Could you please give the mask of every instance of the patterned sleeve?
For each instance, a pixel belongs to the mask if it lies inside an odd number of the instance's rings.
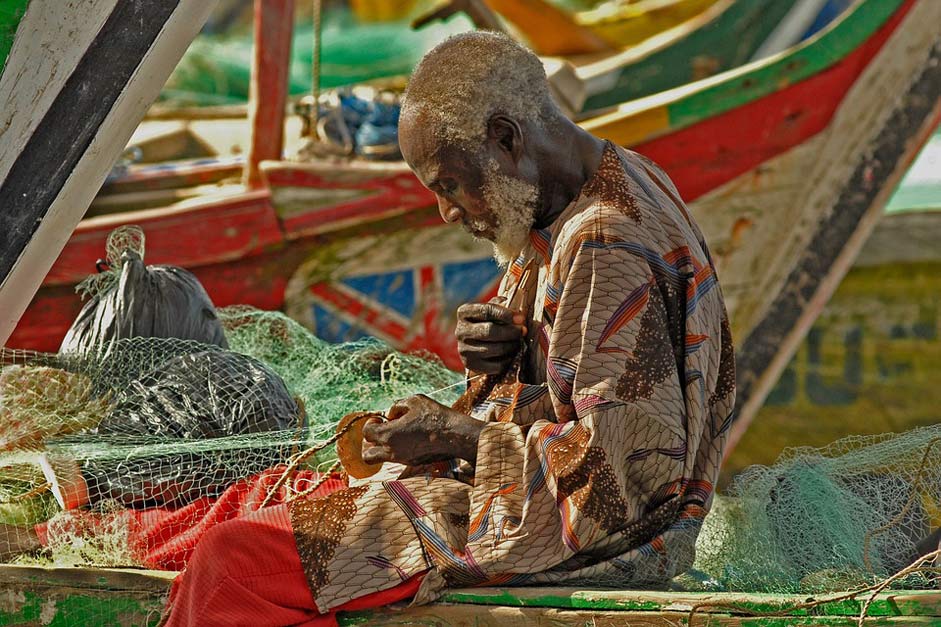
[[[666,261],[652,268],[651,259],[663,257],[627,241],[581,238],[571,254],[554,259],[544,317],[549,327],[548,386],[554,420],[506,420],[486,424],[479,444],[476,483],[472,494],[468,549],[489,561],[484,568],[492,583],[534,579],[521,573],[537,573],[559,567],[569,575],[581,570],[567,560],[603,560],[627,552],[655,538],[675,518],[689,458],[685,398],[680,375],[685,345],[685,309],[680,302],[682,272],[670,277]],[[661,580],[677,570],[656,560],[658,572],[632,578],[637,582]]]

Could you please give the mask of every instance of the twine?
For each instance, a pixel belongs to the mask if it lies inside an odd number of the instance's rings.
[[[334,444],[359,421],[375,417],[375,414],[366,413],[350,421],[344,428],[339,430],[332,436],[326,440],[308,448],[297,455],[293,456],[287,467],[272,487],[268,491],[260,507],[265,507],[274,497],[277,492],[291,477],[301,463],[318,452]],[[318,481],[313,487],[300,494],[308,494],[322,485],[331,474],[341,466],[338,460],[323,476],[322,480]],[[293,498],[287,501],[291,502]]]

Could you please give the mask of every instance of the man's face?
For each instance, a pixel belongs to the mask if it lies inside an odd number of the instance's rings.
[[[490,146],[483,145],[479,153],[473,154],[459,147],[441,142],[426,130],[432,125],[412,124],[403,118],[399,128],[399,142],[405,160],[425,186],[436,195],[441,216],[444,222],[461,224],[472,236],[493,242],[496,259],[503,265],[510,263],[525,245],[534,221],[538,188],[506,172],[506,159],[493,154]]]

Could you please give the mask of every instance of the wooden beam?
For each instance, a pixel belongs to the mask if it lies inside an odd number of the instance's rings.
[[[867,626],[901,627],[938,626],[941,618],[928,616],[869,617],[860,623],[856,617],[834,616],[785,616],[769,617],[722,614],[696,614],[690,623],[688,611],[635,611],[567,610],[548,608],[516,608],[512,607],[437,604],[423,607],[340,613],[338,622],[342,626],[370,627],[387,626],[436,627],[559,627],[565,625],[579,625],[597,627],[844,627]]]
[[[0,82],[0,101],[5,131],[0,164],[0,345],[4,344],[147,109],[214,6],[216,0],[88,0],[67,4],[56,0],[33,0],[20,24]]]
[[[249,101],[249,117],[251,129],[251,141],[245,173],[245,184],[255,189],[264,185],[259,166],[262,160],[278,160],[282,158],[285,110],[287,105],[292,38],[294,22],[294,0],[255,0],[254,27],[254,42]]]

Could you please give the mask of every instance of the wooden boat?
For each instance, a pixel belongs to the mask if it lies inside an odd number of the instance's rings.
[[[593,132],[643,152],[666,167],[701,224],[717,259],[739,349],[741,415],[735,437],[741,434],[870,231],[889,194],[940,116],[935,22],[941,5],[931,0],[865,0],[818,37],[784,55],[634,103],[583,123]],[[80,305],[71,288],[90,271],[109,231],[120,224],[137,223],[148,233],[148,261],[176,263],[193,269],[218,304],[247,303],[270,309],[283,308],[330,339],[350,339],[369,332],[405,349],[427,348],[457,365],[451,334],[453,308],[462,301],[486,296],[494,290],[498,274],[488,249],[441,225],[433,200],[402,163],[324,161],[307,164],[263,160],[259,166],[265,185],[195,198],[167,208],[97,216],[82,222],[48,276],[43,290],[23,319],[10,345],[53,350]],[[178,233],[188,233],[184,249]]]
[[[695,0],[695,12],[689,10],[693,0],[685,0],[684,19],[667,23],[651,16],[673,11],[678,0],[649,0],[625,5],[625,24],[648,24],[633,34],[628,33],[591,53],[551,53],[546,62],[551,71],[557,71],[561,64],[572,64],[574,70],[565,65],[565,95],[573,112],[610,106],[681,85],[738,66],[756,57],[782,50],[814,33],[814,21],[830,20],[849,0],[708,0]],[[321,82],[323,88],[391,76],[409,70],[426,48],[452,33],[468,28],[469,23],[455,21],[422,28],[419,33],[407,33],[401,23],[356,25],[345,12],[328,12],[331,27],[325,32]],[[187,53],[162,93],[168,101],[198,104],[221,104],[243,102],[248,98],[250,40],[226,40],[221,42],[201,41]],[[549,38],[551,47],[561,50],[579,41],[572,31],[573,17],[546,4],[546,0],[491,0],[491,5],[525,25],[554,20],[554,27],[531,29],[531,37]],[[308,68],[312,54],[310,26],[297,26],[292,51],[289,94],[306,94],[310,87],[310,73],[299,68]],[[339,27],[357,29],[356,34],[369,36],[364,45],[351,47],[348,39],[337,39],[336,32]],[[364,63],[382,49],[384,62],[367,67]],[[535,5],[538,21],[530,14]]]
[[[716,0],[645,0],[629,3],[603,2],[591,9],[572,14],[547,0],[487,0],[487,4],[514,25],[538,54],[554,56],[600,53],[622,49],[636,44],[691,19],[716,2]]]
[[[743,295],[729,300],[739,326],[743,310],[753,330],[745,336],[744,373],[759,376],[742,387],[754,394],[769,370],[764,349],[785,350],[850,262],[893,186],[941,116],[941,50],[935,30],[941,6],[933,0],[865,0],[866,14],[852,13],[820,39],[827,44],[808,58],[803,56],[812,44],[783,57],[619,111],[620,116],[597,122],[608,133],[636,132],[642,146],[657,148],[666,137],[690,151],[713,123],[753,138],[752,133],[775,133],[776,142],[738,145],[738,152],[713,163],[728,170],[723,180],[701,164],[695,167],[674,156],[675,171],[695,173],[691,178],[677,177],[702,223],[708,226],[726,286],[757,284],[768,287],[765,300],[743,309]],[[247,188],[166,209],[95,217],[82,224],[54,267],[41,311],[57,322],[54,299],[69,292],[82,267],[100,254],[105,236],[113,225],[134,220],[147,230],[149,261],[168,261],[193,267],[216,298],[275,307],[283,297],[289,272],[311,260],[311,247],[329,275],[329,248],[338,245],[368,262],[370,238],[383,229],[415,250],[407,235],[448,243],[443,231],[430,227],[433,211],[426,203],[410,211],[389,207],[366,224],[356,219],[366,194],[381,196],[398,205],[415,205],[423,191],[396,165],[356,164],[359,170],[327,169],[317,173],[347,187],[344,199],[327,199],[328,213],[306,204],[299,215],[275,209],[272,190],[259,183],[252,166],[277,147],[254,144],[248,158]],[[436,605],[409,609],[389,608],[340,616],[343,624],[513,625],[534,623],[688,624],[690,610],[699,604],[710,625],[852,625],[862,606],[858,601],[823,604],[810,612],[788,609],[807,596],[554,589],[455,589]],[[0,622],[7,624],[157,624],[173,574],[124,569],[1,567]],[[941,597],[937,591],[896,591],[878,595],[862,625],[941,625]],[[744,249],[767,245],[768,240],[782,248],[771,262]],[[803,224],[786,238],[764,232],[766,225]],[[725,155],[735,139],[713,132],[708,136]],[[763,100],[776,97],[789,106],[781,119]],[[434,290],[428,290],[420,315],[433,319]],[[274,116],[264,109],[253,117],[254,126],[273,125]],[[200,13],[188,14],[184,35],[194,32]],[[630,118],[646,123],[643,134],[624,125]],[[698,107],[700,118],[685,114],[678,102]],[[816,95],[810,107],[800,98],[804,89]],[[759,120],[746,127],[740,109]],[[796,67],[777,67],[776,62],[802,60]],[[0,299],[11,293],[9,283],[1,284]],[[89,180],[99,182],[106,172],[100,168]],[[417,276],[424,277],[424,266],[409,266]],[[774,85],[755,86],[758,79],[775,80]],[[121,144],[112,143],[108,159],[116,155]],[[13,153],[13,159],[30,157],[26,150]],[[760,616],[771,609],[782,615]],[[152,0],[147,6],[170,6]],[[714,185],[707,189],[700,176]]]
[[[791,595],[597,590],[569,588],[479,588],[452,590],[435,604],[411,608],[393,607],[377,610],[340,613],[337,618],[340,626],[409,625],[448,627],[475,625],[483,627],[511,627],[578,624],[630,626],[654,625],[669,627],[694,624],[715,627],[841,627],[860,624],[871,627],[878,625],[941,626],[941,592],[899,590],[877,594],[861,623],[856,622],[865,599],[824,603],[811,610],[791,608],[808,600],[806,595]],[[130,569],[42,568],[23,566],[0,566],[0,581],[5,595],[0,607],[0,624],[96,625],[156,625],[163,610],[174,573]],[[689,620],[692,607],[698,606],[693,620]]]
[[[724,466],[724,475],[728,479],[750,464],[771,464],[785,447],[821,446],[851,434],[898,432],[937,422],[937,409],[941,404],[941,333],[941,201],[941,132],[934,135],[906,176],[853,265],[781,375],[749,429]]]
[[[4,4],[0,17],[0,96],[4,118],[0,140],[0,344],[4,344],[55,258],[49,252],[60,250],[146,110],[158,94],[159,88],[208,16],[212,4],[193,0],[157,0],[146,3],[89,0],[78,11],[73,4],[17,1]]]

